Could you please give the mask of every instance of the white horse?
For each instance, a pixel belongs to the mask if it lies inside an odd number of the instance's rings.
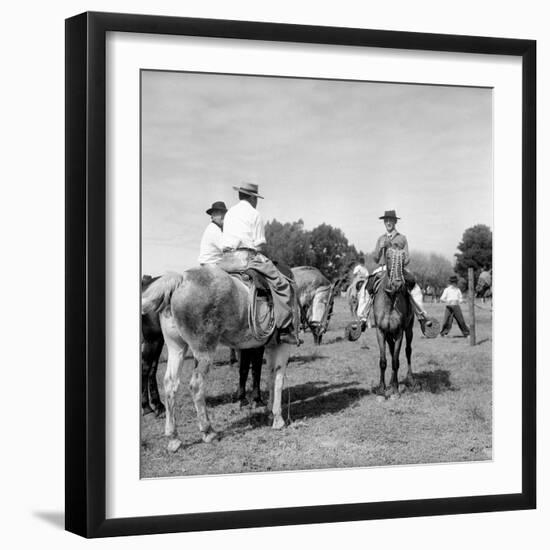
[[[281,397],[285,372],[290,352],[290,345],[278,343],[276,338],[271,338],[273,322],[272,314],[267,301],[258,300],[255,309],[251,309],[252,293],[249,287],[239,279],[230,275],[214,264],[190,269],[181,274],[169,273],[152,283],[142,295],[142,313],[159,312],[162,331],[168,350],[167,366],[164,381],[166,408],[165,435],[170,438],[168,449],[175,452],[182,443],[177,437],[175,398],[179,383],[179,372],[183,364],[186,352],[190,347],[195,363],[189,385],[197,414],[199,428],[204,442],[210,442],[217,437],[217,432],[212,428],[205,402],[208,373],[213,362],[216,349],[219,344],[239,349],[255,348],[266,345],[266,365],[268,373],[269,398],[267,408],[273,416],[273,429],[281,429],[285,423],[281,413]]]

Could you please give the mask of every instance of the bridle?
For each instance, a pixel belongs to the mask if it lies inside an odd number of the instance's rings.
[[[323,315],[320,321],[316,322],[307,322],[313,332],[315,328],[319,336],[323,334],[327,331],[329,322],[333,312],[334,299],[335,295],[335,290],[338,284],[338,281],[329,285],[329,290],[325,308]],[[327,287],[320,287],[316,292],[316,293],[325,291]]]

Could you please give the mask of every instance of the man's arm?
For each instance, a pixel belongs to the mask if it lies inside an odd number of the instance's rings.
[[[254,245],[257,251],[265,255],[266,249],[265,225],[261,216],[258,212],[253,227],[253,239]]]
[[[380,263],[381,257],[384,252],[385,246],[385,236],[382,236],[378,238],[375,249],[374,254],[374,261],[378,264]]]

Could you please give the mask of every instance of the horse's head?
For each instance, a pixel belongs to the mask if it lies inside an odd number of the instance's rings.
[[[405,251],[401,249],[393,248],[389,248],[386,253],[386,275],[387,279],[386,286],[386,291],[392,294],[402,291],[405,287],[404,271]]]
[[[332,315],[335,294],[338,282],[326,286],[320,287],[316,290],[310,310],[310,326],[313,333],[315,343],[318,345],[321,343],[322,335],[327,331],[329,322]]]

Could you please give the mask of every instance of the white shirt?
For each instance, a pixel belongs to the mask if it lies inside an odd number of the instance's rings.
[[[242,248],[248,248],[257,250],[260,245],[266,243],[264,223],[259,212],[247,201],[242,200],[227,211],[224,220],[224,224],[222,240],[222,248],[229,248],[233,249]]]
[[[354,267],[354,268],[352,272],[353,276],[356,277],[354,276],[368,277],[369,275],[368,269],[363,265],[359,264]]]
[[[198,260],[199,264],[211,264],[216,263],[222,259],[222,229],[216,224],[211,221],[206,228],[201,238],[200,249]]]
[[[463,301],[462,294],[459,288],[450,286],[447,286],[441,296],[441,301],[447,303],[451,305],[457,305]]]

